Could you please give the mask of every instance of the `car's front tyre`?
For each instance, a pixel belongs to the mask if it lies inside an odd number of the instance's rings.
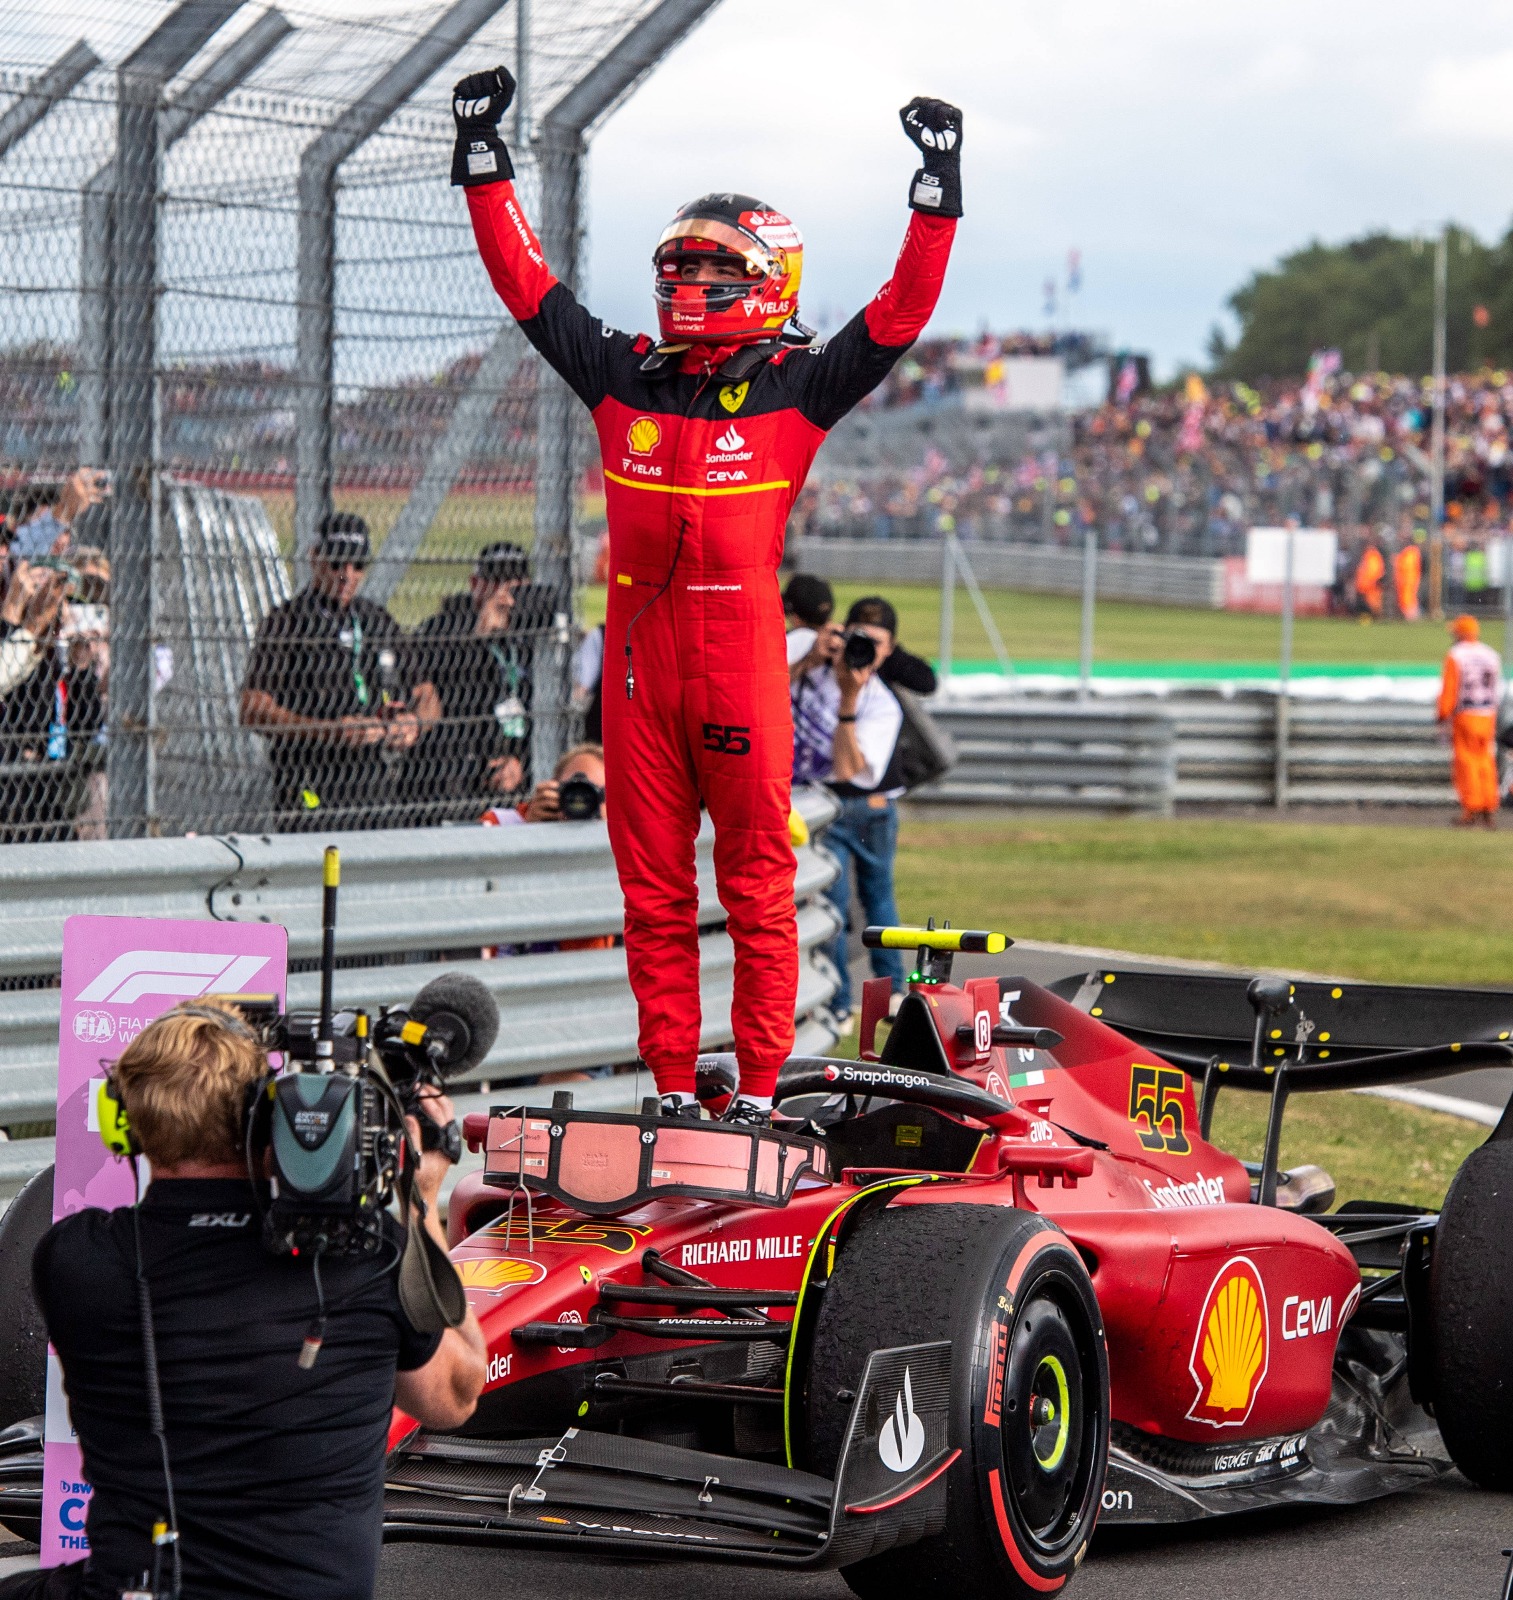
[[[1108,1369],[1101,1316],[1085,1265],[1067,1237],[1043,1218],[1004,1207],[931,1203],[888,1208],[867,1221],[846,1245],[827,1289],[816,1323],[807,1384],[809,1459],[816,1470],[835,1472],[854,1391],[871,1350],[946,1339],[952,1343],[951,1436],[962,1452],[947,1476],[946,1524],[941,1533],[842,1569],[860,1600],[916,1600],[920,1597],[1046,1596],[1062,1589],[1084,1555],[1101,1499],[1109,1437]]]

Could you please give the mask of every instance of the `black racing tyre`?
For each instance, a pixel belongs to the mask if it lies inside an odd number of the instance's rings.
[[[1044,1596],[1063,1587],[1084,1555],[1101,1502],[1109,1439],[1109,1378],[1102,1319],[1085,1265],[1066,1236],[1043,1218],[1004,1207],[931,1203],[884,1210],[862,1224],[843,1250],[817,1316],[809,1367],[806,1409],[810,1465],[834,1475],[850,1410],[845,1396],[857,1391],[868,1354],[874,1349],[946,1339],[952,1343],[951,1437],[963,1451],[947,1475],[946,1525],[939,1534],[842,1569],[849,1586],[863,1600]]]
[[[46,1329],[32,1290],[31,1261],[36,1244],[53,1222],[53,1170],[51,1166],[30,1180],[0,1216],[0,1428],[44,1412],[46,1391]]]
[[[1513,1141],[1493,1140],[1470,1153],[1450,1186],[1435,1232],[1429,1271],[1429,1314],[1431,1386],[1435,1417],[1449,1454],[1461,1472],[1484,1490],[1513,1491],[1513,1290]]]

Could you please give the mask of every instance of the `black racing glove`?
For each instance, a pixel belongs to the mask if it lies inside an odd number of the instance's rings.
[[[899,113],[905,132],[923,154],[923,165],[911,179],[909,205],[915,210],[953,218],[962,217],[960,166],[961,134],[963,115],[960,109],[944,101],[917,96]]]
[[[452,107],[457,130],[451,172],[452,186],[472,186],[513,178],[514,172],[507,148],[497,133],[499,121],[515,95],[516,82],[505,67],[467,75],[454,86]]]

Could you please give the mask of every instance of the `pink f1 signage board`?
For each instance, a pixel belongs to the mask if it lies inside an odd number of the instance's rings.
[[[284,927],[264,924],[75,915],[64,924],[53,1219],[57,1220],[91,1205],[111,1210],[135,1199],[130,1165],[111,1156],[99,1140],[93,1088],[108,1067],[149,1022],[183,999],[218,993],[273,993],[283,1002],[287,968],[287,933]],[[82,1559],[88,1549],[84,1526],[90,1488],[83,1478],[81,1453],[70,1423],[58,1361],[49,1349],[45,1435],[41,1564],[51,1566]]]

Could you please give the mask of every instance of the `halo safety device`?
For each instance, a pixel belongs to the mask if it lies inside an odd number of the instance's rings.
[[[654,292],[662,336],[665,341],[740,344],[775,339],[797,312],[804,245],[791,219],[749,195],[713,192],[682,207],[660,236],[653,257],[656,274]],[[682,273],[686,264],[714,261],[737,268],[741,277],[729,281],[685,282]]]

